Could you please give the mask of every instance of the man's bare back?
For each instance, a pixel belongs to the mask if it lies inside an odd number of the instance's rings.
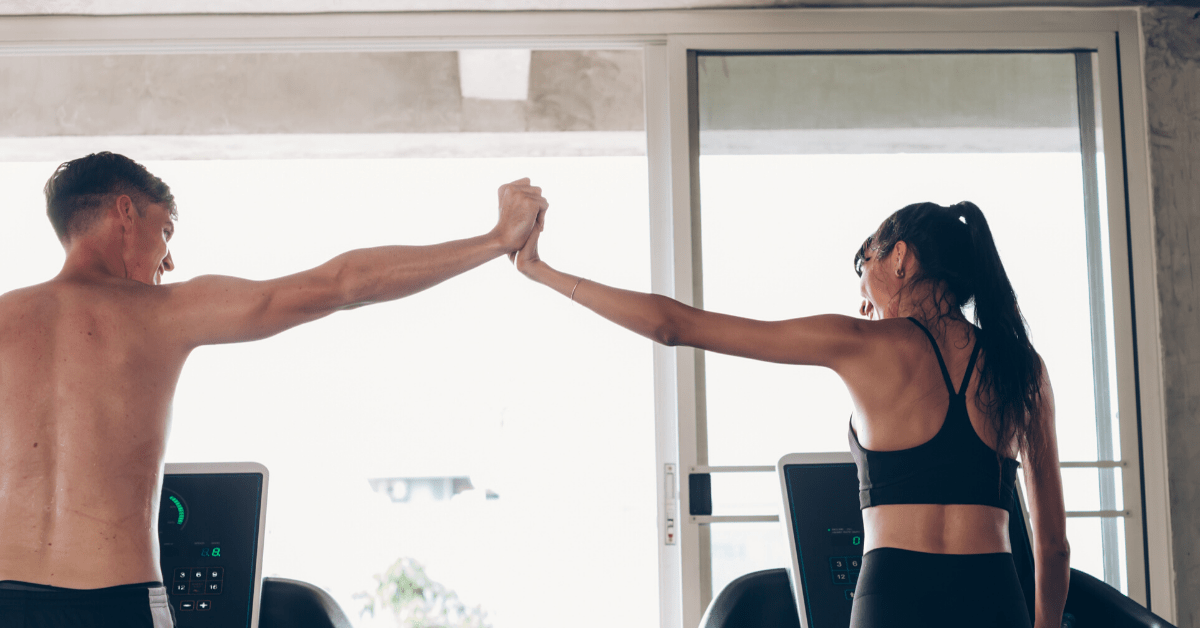
[[[547,203],[527,179],[500,186],[500,220],[486,235],[433,245],[381,247],[347,252],[316,268],[273,280],[253,281],[232,277],[202,276],[182,283],[159,285],[162,275],[174,267],[168,246],[175,229],[173,199],[164,183],[140,169],[166,192],[162,203],[135,192],[92,193],[93,215],[72,231],[55,222],[67,256],[62,272],[52,281],[0,295],[0,579],[83,590],[161,580],[156,527],[163,460],[175,388],[186,357],[200,345],[258,340],[346,308],[403,298],[521,247]],[[56,177],[47,186],[48,206]]]
[[[166,341],[146,302],[152,287],[122,279],[95,284],[68,280],[57,280],[0,296],[0,490],[0,578],[75,588],[95,588],[159,580],[156,521],[160,478],[173,394],[187,351]]]

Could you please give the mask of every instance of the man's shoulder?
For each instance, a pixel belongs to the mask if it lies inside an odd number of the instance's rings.
[[[51,282],[44,282],[11,290],[0,295],[0,308],[20,307],[55,297],[58,288]]]
[[[96,280],[73,278],[55,278],[45,282],[15,289],[0,295],[0,313],[11,313],[21,310],[34,310],[46,307],[65,308],[102,308],[107,304],[121,306],[134,303],[145,305],[169,298],[169,290],[125,280],[113,279]]]

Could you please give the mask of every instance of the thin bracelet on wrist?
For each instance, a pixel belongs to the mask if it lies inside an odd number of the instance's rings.
[[[572,289],[569,299],[574,302],[574,298],[575,292],[582,281],[584,279],[580,278],[579,278],[576,283]]]

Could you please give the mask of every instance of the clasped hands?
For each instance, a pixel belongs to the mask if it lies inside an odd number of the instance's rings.
[[[537,246],[538,236],[544,227],[545,215],[550,203],[541,195],[541,188],[530,184],[530,178],[523,178],[501,186],[498,190],[500,218],[496,226],[509,258],[520,272],[527,274],[531,263],[538,261]]]

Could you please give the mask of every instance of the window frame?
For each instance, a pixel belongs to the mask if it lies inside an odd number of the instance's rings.
[[[930,49],[929,39],[965,50],[1002,49],[1097,50],[1099,57],[1111,258],[1114,318],[1122,461],[1126,463],[1125,507],[1135,514],[1126,520],[1141,541],[1125,545],[1138,562],[1129,561],[1130,595],[1170,622],[1176,618],[1166,458],[1165,403],[1142,56],[1144,45],[1138,9],[994,9],[764,9],[760,10],[353,13],[297,15],[0,16],[0,55],[169,54],[423,50],[511,47],[548,49],[635,48],[643,51],[649,174],[652,289],[687,303],[697,303],[699,275],[693,201],[697,184],[690,142],[687,53],[688,49]],[[659,514],[660,626],[692,628],[703,612],[700,544],[705,541],[700,524],[682,517],[688,506],[687,484],[679,476],[707,465],[696,447],[703,434],[703,359],[695,349],[654,346],[654,362]],[[666,544],[664,525],[669,513],[679,522],[676,544]]]
[[[1120,79],[1131,74],[1120,45],[1121,29],[1059,31],[1003,30],[1004,20],[997,20],[968,33],[938,29],[934,32],[832,32],[680,35],[667,37],[672,74],[693,77],[694,52],[813,51],[951,51],[1094,52],[1098,55],[1102,130],[1104,134],[1106,205],[1103,215],[1108,220],[1116,358],[1116,383],[1121,438],[1118,462],[1064,462],[1063,468],[1097,468],[1122,467],[1128,588],[1129,596],[1164,616],[1175,612],[1169,548],[1169,531],[1164,523],[1168,502],[1155,500],[1152,476],[1166,471],[1163,458],[1149,453],[1154,446],[1165,452],[1161,415],[1144,388],[1161,391],[1161,378],[1144,367],[1147,357],[1162,355],[1158,348],[1147,356],[1145,334],[1158,339],[1156,321],[1135,320],[1135,311],[1158,313],[1153,291],[1132,292],[1133,283],[1144,286],[1154,277],[1152,242],[1142,239],[1149,231],[1150,209],[1146,181],[1134,181],[1139,162],[1145,159],[1133,147],[1144,147],[1144,136],[1120,115],[1130,116],[1132,94],[1122,93]],[[688,196],[674,199],[674,214],[691,216],[691,239],[676,238],[676,258],[690,259],[691,265],[676,268],[676,285],[690,286],[690,304],[702,307],[698,185],[698,132],[695,113],[687,108],[695,102],[695,85],[672,83],[673,152],[688,151],[688,187],[676,182],[674,189],[686,189]],[[702,352],[684,349],[677,372],[691,371],[690,382],[680,377],[678,393],[692,412],[692,425],[679,425],[680,467],[684,473],[730,473],[774,470],[768,467],[716,467],[707,465],[704,359]],[[754,517],[688,516],[681,538],[685,568],[693,578],[685,584],[684,611],[702,612],[711,598],[707,524],[765,519]],[[1100,511],[1072,516],[1113,515],[1117,512]],[[1127,42],[1129,22],[1123,20]]]

